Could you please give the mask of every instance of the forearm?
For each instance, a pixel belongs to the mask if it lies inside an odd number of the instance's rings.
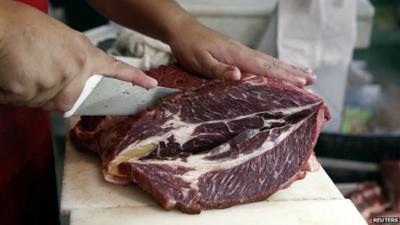
[[[173,0],[121,0],[117,1],[109,0],[89,0],[87,1],[102,14],[116,22],[133,29],[168,43],[172,35],[177,32],[180,28],[189,24],[197,24],[193,18],[186,12]]]

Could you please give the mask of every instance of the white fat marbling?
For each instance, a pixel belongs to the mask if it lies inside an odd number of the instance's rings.
[[[295,124],[290,124],[289,128],[274,140],[267,139],[260,148],[255,150],[249,154],[240,154],[234,159],[223,161],[209,160],[205,159],[212,154],[211,153],[191,155],[187,158],[185,162],[180,159],[170,160],[165,161],[161,160],[151,160],[141,161],[139,160],[140,156],[132,158],[127,162],[139,164],[149,164],[166,165],[174,167],[181,166],[195,169],[179,176],[183,179],[191,184],[191,188],[197,189],[197,181],[200,176],[210,171],[232,168],[261,155],[270,150],[284,140],[308,119],[308,117]],[[244,118],[253,117],[261,113],[271,113],[271,114],[279,112],[285,115],[296,113],[314,106],[320,104],[319,102],[308,105],[269,111],[259,112],[241,116],[234,119],[229,119],[215,120],[202,123],[190,123],[182,121],[180,116],[177,114],[173,115],[171,119],[162,124],[160,128],[172,128],[170,131],[158,136],[153,136],[143,140],[135,142],[128,146],[125,150],[121,151],[120,155],[144,145],[157,143],[164,141],[172,135],[174,135],[175,141],[182,145],[190,139],[194,138],[193,132],[198,126],[213,123],[225,123],[228,127],[228,122],[234,120],[239,120]],[[217,147],[219,153],[227,151],[230,149],[229,143],[225,143]],[[284,122],[284,119],[271,119],[269,120],[264,120],[264,124],[266,127],[275,122]],[[259,133],[255,130],[250,136],[250,138]],[[111,161],[110,166],[114,167],[115,165]],[[278,128],[272,128],[271,132]],[[110,167],[110,171],[114,170]],[[114,161],[119,159],[117,157]]]
[[[267,152],[287,138],[287,137],[304,123],[307,118],[306,118],[291,126],[287,131],[281,133],[273,142],[267,139],[267,141],[259,148],[248,154],[239,154],[238,157],[224,161],[216,160],[211,160],[205,159],[212,154],[211,153],[201,154],[192,155],[186,158],[186,161],[181,161],[181,159],[169,160],[166,161],[162,160],[150,160],[142,161],[135,158],[129,160],[130,163],[141,164],[167,165],[170,166],[180,166],[184,167],[193,168],[194,170],[189,171],[182,175],[178,176],[188,183],[190,183],[190,187],[196,190],[198,187],[197,183],[200,176],[206,173],[211,171],[229,169],[235,167],[244,163]],[[229,148],[229,143],[226,143],[222,145],[221,144],[220,148]],[[273,128],[271,132],[278,128]]]

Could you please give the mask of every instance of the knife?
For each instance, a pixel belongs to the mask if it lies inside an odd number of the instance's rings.
[[[156,87],[148,90],[132,83],[123,81],[97,74],[90,76],[86,82],[82,92],[73,106],[70,110],[64,113],[64,117],[68,117],[82,115],[132,115],[142,111],[148,107],[155,104],[160,98],[181,90],[171,88],[161,87]]]

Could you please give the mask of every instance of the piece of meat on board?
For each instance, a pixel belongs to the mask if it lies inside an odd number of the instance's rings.
[[[271,78],[247,75],[240,81],[208,81],[200,78],[192,79],[193,76],[174,65],[161,68],[146,72],[160,81],[160,85],[181,88],[183,91],[161,99],[158,104],[139,114],[126,117],[83,117],[71,132],[71,137],[78,149],[96,151],[103,161],[103,170],[106,180],[116,183],[126,183],[133,182],[154,197],[161,206],[167,209],[177,208],[188,213],[198,213],[203,209],[229,207],[238,204],[263,200],[278,190],[288,186],[297,179],[303,178],[309,167],[309,160],[313,155],[313,149],[323,125],[330,117],[324,102],[318,97],[285,81]]]

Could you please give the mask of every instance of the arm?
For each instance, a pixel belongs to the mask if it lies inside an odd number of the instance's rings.
[[[175,33],[179,31],[181,27],[188,23],[193,23],[194,19],[181,8],[175,1],[167,0],[147,0],[143,1],[139,0],[121,0],[117,1],[109,0],[88,0],[89,3],[105,16],[123,25],[134,29],[150,36],[168,43],[171,36]]]
[[[117,1],[107,0],[89,0],[90,3],[100,12],[111,19],[123,25],[131,28],[168,43],[171,47],[174,55],[180,63],[188,69],[205,75],[211,78],[232,79],[240,79],[241,72],[253,73],[258,75],[276,77],[287,80],[299,86],[303,86],[314,82],[316,78],[311,70],[292,66],[274,58],[249,48],[230,38],[212,30],[202,25],[185,12],[174,0],[121,0]]]

